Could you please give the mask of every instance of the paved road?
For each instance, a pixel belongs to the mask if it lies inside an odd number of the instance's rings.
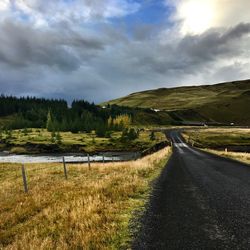
[[[180,135],[178,131],[173,131],[168,133],[173,143],[173,154],[158,180],[155,184],[151,198],[145,213],[141,219],[141,223],[142,227],[133,244],[133,249],[246,249],[250,249],[250,166],[202,152],[186,144]]]

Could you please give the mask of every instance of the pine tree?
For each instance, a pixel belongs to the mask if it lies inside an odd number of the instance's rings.
[[[52,131],[51,134],[51,142],[54,143],[56,142],[56,135],[55,131]]]
[[[48,131],[53,131],[53,124],[51,110],[49,110],[47,116],[47,118],[46,127]]]
[[[110,116],[109,115],[108,122],[108,127],[109,129],[113,129],[113,124],[114,126],[113,122],[113,118]]]
[[[96,135],[99,137],[104,137],[106,132],[105,124],[100,123],[100,125],[99,123],[96,129]]]

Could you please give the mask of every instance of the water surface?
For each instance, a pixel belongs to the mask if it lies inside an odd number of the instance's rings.
[[[39,155],[21,155],[11,154],[4,152],[0,152],[0,163],[45,163],[62,162],[63,157],[65,157],[65,161],[71,163],[81,163],[88,162],[88,155],[84,154],[61,154]],[[101,162],[106,161],[104,162],[113,161],[126,161],[134,159],[138,157],[138,153],[130,152],[118,152],[120,153],[114,152],[107,152],[107,153],[92,155],[89,156],[89,160],[92,162]]]

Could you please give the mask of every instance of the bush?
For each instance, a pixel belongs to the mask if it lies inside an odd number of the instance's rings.
[[[152,131],[150,135],[150,140],[152,140],[152,141],[156,139],[154,131]]]
[[[134,130],[136,129],[131,128],[128,133],[128,139],[130,140],[134,140],[138,138],[138,135],[136,131]]]
[[[22,131],[22,132],[25,136],[28,135],[28,129],[26,128],[25,127]]]
[[[134,140],[138,138],[138,134],[135,130],[135,129],[132,128],[128,130],[127,128],[125,129],[124,129],[122,133],[121,140],[123,142],[130,141]]]
[[[61,144],[62,142],[62,138],[59,132],[57,132],[55,136],[55,139],[57,144]]]
[[[111,138],[112,136],[112,132],[110,131],[106,131],[105,136],[107,138]]]

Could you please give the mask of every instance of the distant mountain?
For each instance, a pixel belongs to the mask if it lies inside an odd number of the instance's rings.
[[[184,123],[192,123],[196,122],[209,123],[233,123],[241,125],[250,125],[250,80],[245,80],[243,81],[239,81],[229,82],[212,85],[192,86],[188,87],[168,88],[164,88],[134,93],[121,98],[106,102],[105,104],[114,104],[122,106],[148,108],[156,109],[167,112],[173,121],[178,121]]]

